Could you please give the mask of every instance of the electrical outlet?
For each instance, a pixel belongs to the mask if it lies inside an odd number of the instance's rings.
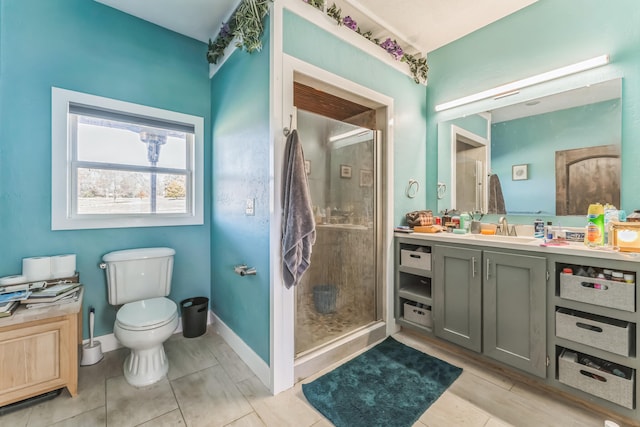
[[[256,215],[255,214],[255,202],[253,198],[248,198],[246,201],[245,215],[250,216]]]

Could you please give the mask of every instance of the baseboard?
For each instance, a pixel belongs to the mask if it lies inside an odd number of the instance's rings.
[[[269,365],[263,360],[230,328],[218,317],[211,311],[209,312],[213,319],[213,323],[218,333],[248,366],[265,386],[271,390],[271,370]]]
[[[101,345],[102,353],[113,351],[123,347],[117,339],[113,333],[110,334],[102,335],[103,336],[94,337],[94,341],[99,341]],[[183,332],[181,317],[179,319],[178,326],[174,332],[174,334],[182,333]],[[211,311],[209,310],[207,320],[207,325],[211,325],[213,323],[214,317]],[[89,343],[90,339],[85,339],[82,341],[83,345]]]

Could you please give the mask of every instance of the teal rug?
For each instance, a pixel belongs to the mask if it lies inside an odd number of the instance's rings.
[[[461,374],[462,369],[407,346],[390,337],[381,343],[312,382],[302,385],[303,392],[308,401],[337,427],[411,427],[423,413],[455,380]]]

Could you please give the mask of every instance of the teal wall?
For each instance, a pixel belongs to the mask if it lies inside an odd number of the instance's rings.
[[[394,223],[398,224],[402,222],[406,213],[418,209],[424,209],[429,186],[425,187],[425,159],[428,149],[425,144],[426,132],[425,116],[426,112],[426,88],[413,82],[411,78],[351,45],[346,43],[295,14],[285,10],[284,17],[284,52],[311,64],[390,97],[394,98],[394,195]],[[414,199],[406,198],[405,191],[409,179],[416,179],[420,184],[420,191]]]
[[[556,202],[555,197],[555,151],[603,145],[620,145],[621,133],[620,101],[619,99],[508,121],[492,125],[491,171],[500,177],[507,213],[517,211],[521,213],[541,211],[546,215],[555,215]],[[528,164],[529,179],[517,181],[511,180],[512,168],[514,164]],[[613,200],[598,200],[604,204]]]
[[[611,65],[581,75],[575,78],[594,78],[606,73],[623,77],[622,126],[622,208],[628,211],[640,207],[640,193],[634,190],[633,183],[640,181],[640,170],[637,166],[640,155],[640,145],[635,143],[640,139],[640,56],[637,48],[640,44],[640,8],[635,0],[618,0],[614,2],[603,2],[599,0],[540,0],[532,5],[428,54],[429,70],[427,121],[427,152],[426,165],[428,189],[435,188],[437,177],[437,123],[442,120],[448,120],[455,111],[435,112],[435,105],[506,83],[606,53],[611,54]],[[427,205],[436,206],[435,190],[427,193]],[[576,225],[583,225],[582,218],[576,218]]]
[[[115,318],[115,307],[108,306],[105,273],[97,267],[104,253],[125,248],[154,246],[168,246],[176,249],[173,285],[170,297],[177,302],[188,297],[210,295],[209,220],[202,226],[63,231],[51,231],[51,86],[59,87],[204,117],[207,129],[211,120],[208,69],[205,57],[206,45],[92,1],[82,0],[1,0],[0,7],[0,242],[0,276],[20,273],[22,257],[77,253],[77,269],[85,286],[85,307],[96,306],[96,335],[111,333]],[[205,217],[209,216],[210,196],[210,146],[205,146]],[[85,310],[84,337],[88,336]],[[205,141],[210,141],[210,132],[206,130]]]
[[[263,51],[250,54],[237,49],[213,77],[211,83],[211,99],[213,135],[213,199],[211,241],[211,308],[221,319],[229,327],[269,365],[270,355],[270,260],[269,249],[270,207],[270,161],[269,34],[266,30],[263,40]],[[234,273],[234,266],[242,263],[257,269],[257,275],[242,277]],[[249,197],[255,199],[255,216],[245,216],[246,201]]]

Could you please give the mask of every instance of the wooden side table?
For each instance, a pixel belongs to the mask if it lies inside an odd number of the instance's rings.
[[[84,290],[82,288],[80,296],[76,302],[42,308],[28,309],[22,306],[10,317],[0,319],[0,407],[9,404],[65,387],[74,398],[77,394],[79,354],[82,338],[82,302]]]

